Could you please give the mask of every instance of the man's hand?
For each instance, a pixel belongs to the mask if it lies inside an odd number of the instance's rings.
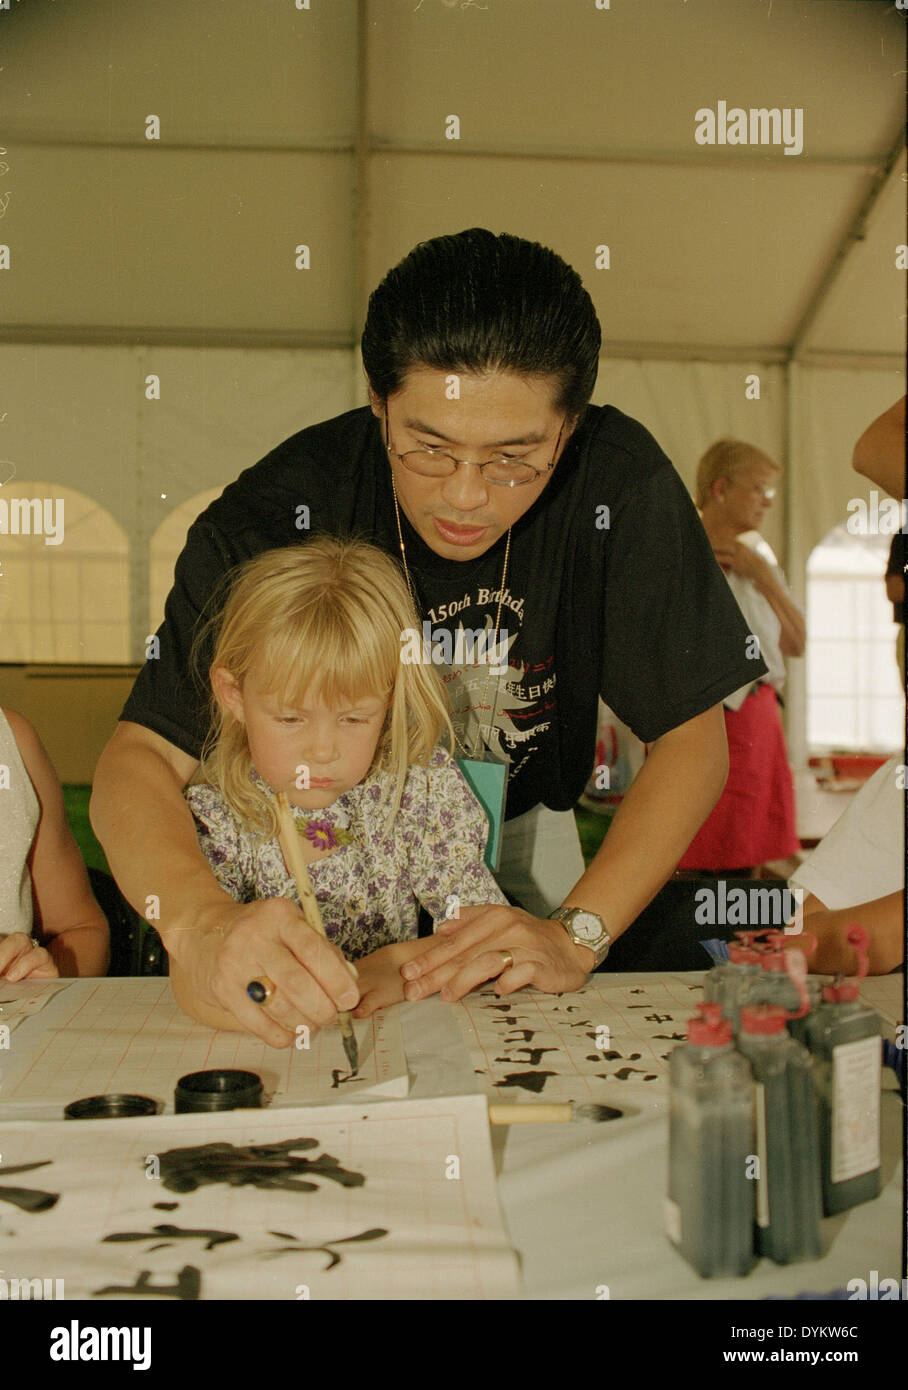
[[[186,1012],[212,1027],[248,1030],[277,1049],[293,1045],[301,1024],[313,1033],[336,1022],[337,1011],[354,1009],[360,998],[353,971],[336,947],[312,930],[306,923],[299,908],[289,899],[273,898],[242,905],[229,904],[217,910],[217,920],[202,920],[191,951],[179,951],[179,964],[171,957],[171,980],[176,1000]],[[275,987],[273,996],[262,1006],[251,1001],[246,988],[253,979],[268,978]]]
[[[495,992],[502,996],[528,986],[550,993],[573,991],[582,987],[594,965],[593,951],[574,944],[560,922],[537,918],[522,909],[501,905],[460,908],[460,918],[440,925],[432,946],[418,959],[400,968],[406,982],[405,995],[408,1000],[423,998],[440,991],[442,1000],[455,1001],[490,979],[496,979]],[[512,955],[513,965],[503,969],[503,951]]]
[[[32,940],[22,932],[15,932],[0,939],[0,977],[12,982],[19,982],[27,978],[38,979],[58,978],[59,971],[49,952],[42,947],[33,945]]]

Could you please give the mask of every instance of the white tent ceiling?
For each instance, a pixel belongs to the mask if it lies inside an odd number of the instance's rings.
[[[3,280],[2,332],[8,340],[214,342],[340,346],[354,343],[367,290],[419,239],[477,223],[544,240],[581,270],[598,305],[612,355],[784,359],[791,353],[901,356],[904,341],[903,274],[895,269],[895,247],[904,240],[905,14],[883,0],[613,0],[605,10],[590,0],[315,0],[302,10],[291,0],[85,0],[77,6],[45,0],[0,9],[2,132],[9,171],[0,187],[11,195],[1,229],[16,258]],[[729,105],[802,109],[803,153],[788,156],[780,146],[706,146],[695,143],[695,112]],[[312,269],[294,270],[293,247],[308,244]],[[161,118],[160,141],[144,138],[148,114]],[[610,248],[610,270],[594,269],[595,247]],[[460,140],[445,139],[446,117],[460,119]]]
[[[0,242],[10,246],[10,270],[0,271],[0,476],[73,488],[123,530],[129,603],[128,649],[141,660],[149,621],[152,551],[170,517],[229,480],[290,432],[363,400],[355,350],[369,290],[418,240],[478,224],[542,240],[580,270],[604,323],[604,361],[594,400],[613,402],[651,428],[690,487],[698,454],[721,433],[751,439],[787,467],[765,532],[803,598],[807,557],[863,488],[849,467],[854,440],[904,390],[905,274],[895,263],[905,236],[905,13],[887,0],[608,0],[485,0],[168,0],[0,0]],[[803,152],[788,156],[781,145],[698,145],[696,112],[719,104],[803,112]],[[804,669],[793,662],[789,683],[791,750],[804,752]],[[294,269],[294,247],[310,247],[310,270]],[[146,374],[160,376],[161,400],[145,398]],[[760,400],[744,395],[748,373],[760,374]],[[148,116],[160,118],[160,140],[145,139]],[[459,140],[445,138],[450,115],[460,118]],[[609,246],[609,269],[596,269],[598,246]],[[98,600],[85,592],[86,623]]]

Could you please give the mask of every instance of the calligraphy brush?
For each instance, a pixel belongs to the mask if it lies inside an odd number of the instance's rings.
[[[283,792],[277,792],[276,797],[279,832],[279,841],[286,865],[294,880],[304,916],[309,926],[325,938],[326,934],[305,861],[303,857],[296,827],[286,796]],[[352,1076],[358,1073],[358,1046],[350,1012],[340,1012],[338,1018],[345,1052]]]
[[[563,1103],[491,1103],[487,1106],[490,1124],[505,1125],[528,1123],[598,1123],[622,1117],[626,1113],[613,1107],[593,1103],[583,1104],[571,1102]]]

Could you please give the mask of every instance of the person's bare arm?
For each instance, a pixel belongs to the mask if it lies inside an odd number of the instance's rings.
[[[779,643],[780,651],[785,656],[802,657],[806,646],[806,626],[803,614],[779,582],[771,565],[749,546],[737,541],[733,546],[715,548],[716,560],[722,565],[751,580],[757,589],[768,601],[780,622]]]
[[[857,955],[847,941],[847,929],[854,924],[864,926],[869,934],[868,974],[886,974],[904,963],[903,893],[899,890],[880,898],[851,908],[830,910],[811,893],[804,902],[802,912],[803,930],[817,938],[817,946],[814,954],[808,954],[808,967],[811,973],[855,975],[857,971]],[[797,935],[790,939],[797,945]]]
[[[59,779],[34,727],[24,717],[10,710],[5,712],[40,806],[40,817],[28,859],[32,883],[35,934],[43,937],[59,976],[105,976],[109,962],[109,932],[104,914],[93,896],[82,856],[68,823]],[[23,956],[8,978],[23,978],[31,972],[25,969],[29,957]]]
[[[903,397],[867,427],[855,446],[851,463],[855,471],[881,486],[887,493],[896,498],[904,497],[906,489],[905,450],[905,438],[906,420],[905,397]]]
[[[149,729],[122,721],[98,761],[91,804],[91,820],[121,890],[143,917],[154,906],[155,922],[170,957],[171,984],[176,1000],[185,1011],[209,1026],[248,1030],[276,1048],[292,1045],[299,1023],[316,1030],[334,1021],[338,1008],[353,1008],[360,997],[339,951],[307,928],[295,903],[281,898],[238,905],[219,885],[199,847],[194,821],[182,793],[197,764],[195,760]],[[279,988],[266,1007],[256,1005],[246,996],[247,983],[265,975]]]

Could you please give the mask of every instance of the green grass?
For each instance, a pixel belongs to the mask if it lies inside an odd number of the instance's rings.
[[[603,815],[588,811],[580,807],[574,807],[574,814],[577,825],[584,860],[587,867],[597,852],[613,819],[614,812]]]
[[[88,784],[64,784],[63,788],[64,802],[67,818],[85,862],[87,866],[110,872],[103,850],[95,837],[90,824],[88,810],[91,788]]]

